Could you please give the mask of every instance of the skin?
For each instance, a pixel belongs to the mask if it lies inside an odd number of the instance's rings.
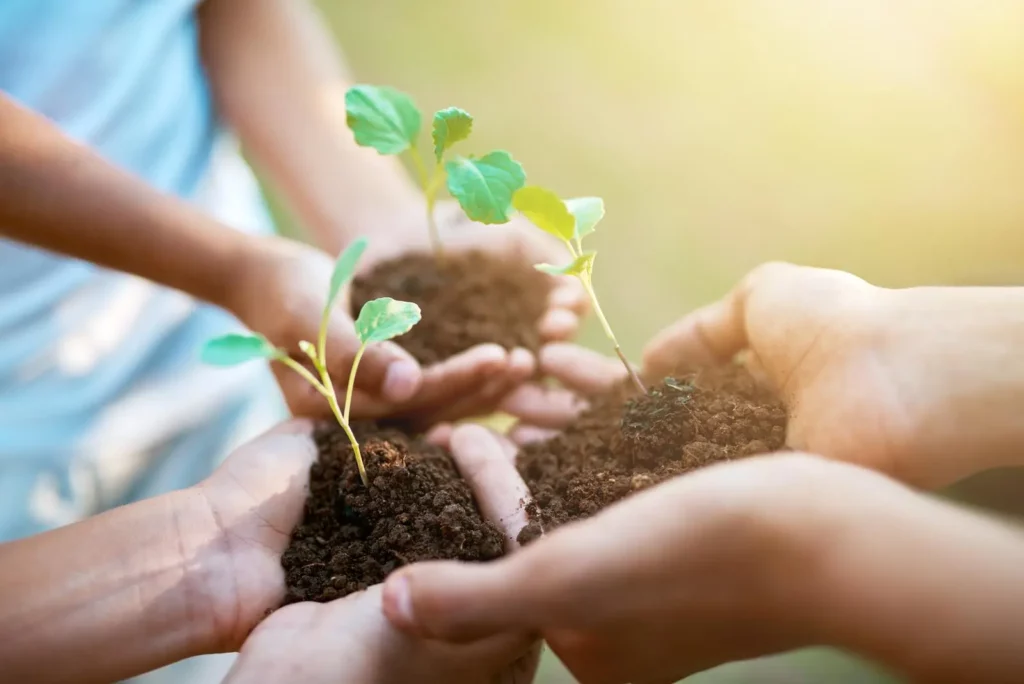
[[[643,370],[649,379],[743,356],[751,370],[781,393],[791,416],[787,440],[795,449],[813,449],[827,458],[782,454],[716,466],[661,485],[610,508],[590,520],[562,528],[513,557],[482,569],[432,563],[403,569],[385,583],[384,608],[394,623],[411,633],[455,640],[518,629],[538,629],[582,682],[669,682],[722,662],[814,644],[833,644],[873,657],[918,681],[1016,681],[1024,664],[1010,636],[1020,632],[1020,588],[1013,578],[1024,551],[1024,541],[1017,530],[906,490],[884,474],[918,487],[939,487],[988,468],[1021,463],[1024,368],[1016,351],[1024,340],[1024,288],[877,288],[846,273],[771,263],[752,272],[726,297],[685,317],[655,337],[645,348]],[[562,380],[560,390],[525,384],[503,404],[523,421],[510,435],[521,443],[545,437],[572,420],[587,405],[579,398],[624,380],[617,362],[569,345],[551,345],[541,354],[541,370]],[[431,436],[454,445],[459,431],[440,425]]]
[[[1024,536],[1014,528],[916,493],[873,471],[804,454],[786,453],[713,466],[643,491],[585,521],[559,528],[516,554],[491,564],[426,563],[403,568],[386,580],[382,607],[390,620],[409,635],[458,642],[499,634],[537,630],[582,684],[666,684],[718,664],[810,645],[835,645],[872,657],[918,682],[1015,682],[1024,664],[1017,637],[1024,624],[1020,609],[1024,596],[1017,574],[1024,557]],[[476,449],[489,449],[493,460],[508,457],[497,437],[476,436]],[[452,437],[456,451],[467,447],[460,427]]]
[[[202,57],[219,111],[309,231],[316,248],[281,239],[245,236],[207,217],[184,202],[159,193],[63,135],[57,128],[0,94],[0,236],[147,278],[228,310],[248,326],[303,360],[297,342],[316,338],[334,254],[360,234],[372,237],[364,269],[384,258],[425,249],[427,232],[421,197],[397,162],[357,146],[345,124],[344,93],[351,83],[310,3],[299,0],[206,0],[199,13]],[[356,416],[404,415],[423,423],[460,417],[468,410],[486,411],[535,371],[535,360],[524,349],[509,352],[485,344],[430,368],[422,368],[395,343],[371,347],[360,362],[354,411]],[[453,250],[483,248],[534,261],[561,258],[560,247],[521,222],[496,230],[450,220],[452,205],[438,207],[438,217],[451,237]],[[538,323],[544,340],[572,337],[586,308],[585,293],[569,279],[555,281],[549,311]],[[340,309],[332,315],[328,367],[333,377],[345,379],[358,346],[350,312]],[[327,403],[291,374],[277,373],[290,407],[298,415],[329,417]],[[146,234],[147,250],[138,249],[138,235]]]
[[[784,399],[789,415],[787,443],[790,447],[877,470],[914,486],[935,490],[981,470],[1019,464],[1024,425],[1019,417],[1024,401],[1024,361],[1018,351],[1024,344],[1024,288],[974,288],[932,287],[895,290],[877,287],[844,272],[774,263],[754,269],[727,296],[684,317],[655,336],[644,349],[642,373],[652,383],[670,374],[732,361],[737,356]],[[521,441],[547,436],[568,424],[587,405],[579,398],[621,381],[625,373],[614,361],[566,343],[546,347],[538,362],[542,373],[562,380],[562,390],[527,384],[506,398],[503,408],[523,420],[515,435]]]
[[[117,681],[193,655],[242,650],[229,682],[267,681],[269,672],[280,673],[280,681],[338,681],[339,673],[348,673],[343,681],[374,683],[409,681],[408,672],[421,672],[427,681],[468,682],[528,682],[535,668],[540,646],[526,630],[459,646],[430,643],[399,633],[380,611],[380,587],[327,604],[295,604],[265,617],[283,598],[285,577],[279,561],[295,525],[299,522],[308,490],[308,471],[316,456],[309,422],[295,421],[282,425],[232,453],[215,473],[197,486],[119,508],[70,526],[0,546],[0,665],[11,681],[87,683]],[[524,520],[522,514],[501,518],[516,490],[495,488],[506,483],[506,472],[497,478],[464,448],[458,464],[487,516],[513,540]]]

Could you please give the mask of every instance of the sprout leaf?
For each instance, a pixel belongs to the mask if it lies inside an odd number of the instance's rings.
[[[435,156],[438,163],[442,161],[444,152],[449,149],[456,143],[469,137],[472,129],[473,118],[468,112],[456,107],[450,107],[434,113],[432,134]]]
[[[357,333],[361,341],[366,344],[374,342],[384,342],[407,332],[421,319],[421,312],[419,306],[413,303],[395,300],[389,297],[385,297],[369,301],[363,306],[355,323]]]
[[[597,223],[603,219],[605,213],[604,202],[600,197],[582,197],[565,200],[565,205],[575,218],[575,239],[581,239],[594,231]]]
[[[536,269],[550,275],[560,276],[563,275],[580,276],[585,274],[591,276],[596,252],[591,251],[582,254],[569,264],[563,267],[559,267],[547,264],[540,264],[535,266]]]
[[[279,357],[283,354],[263,337],[258,335],[234,334],[227,334],[207,341],[201,352],[201,360],[205,363],[217,366],[230,366],[258,359],[271,359]]]
[[[383,155],[396,155],[414,146],[421,127],[421,115],[414,102],[408,95],[390,87],[366,85],[355,85],[345,93],[346,121],[353,134],[358,145],[373,148]]]
[[[499,224],[508,222],[512,212],[512,195],[524,185],[526,177],[522,166],[506,151],[494,151],[481,158],[460,158],[445,163],[448,190],[459,203],[468,217],[472,220],[486,224]]]
[[[522,187],[513,197],[513,206],[529,220],[544,231],[564,241],[568,241],[573,238],[576,228],[576,220],[564,202],[552,191],[536,186]]]

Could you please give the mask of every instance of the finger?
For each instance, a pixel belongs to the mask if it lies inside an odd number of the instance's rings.
[[[368,345],[360,361],[355,380],[355,385],[370,394],[377,394],[385,401],[400,403],[411,399],[418,390],[423,379],[423,372],[420,366],[410,354],[393,342]],[[352,363],[361,343],[355,335],[352,321],[347,316],[335,315],[330,320],[325,354],[329,373],[336,384],[343,385],[347,383]]]
[[[519,446],[524,446],[535,443],[547,441],[560,434],[559,430],[547,428],[542,428],[534,425],[522,424],[518,424],[509,431],[508,436],[512,443]]]
[[[439,363],[424,369],[422,382],[416,395],[407,402],[393,403],[379,400],[362,393],[358,394],[359,403],[353,402],[353,414],[361,418],[402,417],[414,417],[435,414],[451,403],[477,390],[489,380],[504,373],[509,363],[508,353],[497,344],[479,345]]]
[[[539,353],[540,368],[543,375],[554,378],[567,388],[578,393],[595,394],[607,391],[627,377],[627,373],[621,362],[610,358],[582,346],[566,343],[553,343],[544,346]]]
[[[534,375],[535,363],[532,353],[524,349],[516,348],[508,356],[508,362],[503,372],[497,374],[476,390],[442,406],[438,411],[426,412],[418,416],[416,422],[426,425],[442,422],[454,421],[469,417],[485,415],[493,412],[507,395]]]
[[[326,399],[305,380],[291,369],[279,364],[271,364],[271,369],[286,400],[290,411],[295,416],[317,419],[323,419],[331,417],[332,413]]]
[[[565,308],[551,308],[543,315],[538,324],[539,333],[544,341],[558,341],[572,339],[578,331],[580,321],[578,315]]]
[[[536,384],[524,384],[506,396],[499,406],[500,410],[517,418],[524,423],[544,428],[560,429],[566,427],[576,419],[581,412],[587,408],[588,404],[576,394],[563,388],[547,387]]]
[[[293,418],[278,424],[263,434],[265,435],[288,434],[304,434],[311,435],[314,427],[313,421],[307,419],[297,418]]]
[[[694,311],[660,332],[646,345],[643,355],[643,372],[646,377],[653,378],[668,376],[678,372],[726,362],[748,345],[744,319],[744,307],[747,285],[742,284],[723,299]]]
[[[464,425],[454,430],[451,440],[451,453],[461,474],[469,485],[484,517],[499,527],[505,534],[507,552],[518,547],[517,538],[520,532],[529,522],[525,507],[529,500],[529,491],[517,472],[509,455],[515,453],[515,447],[480,425]]]
[[[424,438],[430,443],[448,449],[450,448],[450,442],[454,427],[451,423],[443,422],[435,425],[426,432]]]
[[[580,281],[574,277],[562,277],[557,279],[549,294],[549,307],[567,310],[580,316],[584,315],[589,311],[590,301]]]

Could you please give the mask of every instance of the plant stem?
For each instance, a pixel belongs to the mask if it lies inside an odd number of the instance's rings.
[[[367,342],[363,342],[356,354],[352,363],[348,382],[343,415],[346,422],[349,420],[351,403],[354,387],[354,383],[358,366],[367,346]]]
[[[320,365],[321,382],[317,380],[307,369],[293,359],[283,354],[276,358],[302,377],[321,394],[325,397],[335,418],[350,440],[356,460],[358,470],[364,486],[368,486],[368,479],[362,459],[358,443],[338,405],[334,388],[326,369],[326,364],[321,354]]]
[[[601,324],[606,335],[613,345],[616,353],[629,375],[634,384],[641,394],[646,395],[647,393],[646,389],[630,363],[627,360],[602,310],[591,281],[589,274],[585,273],[579,277],[592,302],[596,314]]]
[[[429,174],[421,154],[415,147],[410,147],[409,152],[418,176],[420,180],[420,184],[425,196],[428,228],[431,244],[435,255],[439,257],[443,254],[443,248],[434,215],[434,210],[436,203],[436,195],[440,184],[437,180],[441,177],[442,168],[439,162],[435,168],[433,177]]]

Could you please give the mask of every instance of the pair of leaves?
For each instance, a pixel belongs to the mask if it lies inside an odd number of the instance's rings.
[[[369,301],[362,308],[355,324],[358,337],[365,344],[387,341],[408,332],[421,318],[421,310],[416,304],[385,297]],[[286,352],[274,346],[261,335],[232,333],[215,338],[207,342],[201,353],[201,360],[205,363],[217,366],[231,366],[258,359],[276,360],[287,356]],[[307,354],[314,348],[307,341],[303,346]]]
[[[373,148],[383,155],[397,155],[414,146],[421,128],[422,114],[409,95],[396,89],[384,86],[357,85],[350,88],[345,94],[346,114],[346,123],[353,132],[357,143],[362,146]],[[457,142],[466,139],[471,134],[473,120],[472,116],[460,108],[450,107],[434,114],[432,134],[436,159],[440,164],[444,152]]]
[[[580,240],[594,231],[598,222],[603,218],[605,213],[603,200],[598,197],[584,197],[565,200],[560,199],[554,192],[537,186],[530,186],[519,189],[512,198],[513,206],[529,220],[543,230],[566,242]]]
[[[596,251],[591,251],[583,253],[566,266],[560,267],[548,264],[539,264],[535,266],[536,269],[550,275],[559,276],[567,275],[580,277],[581,276],[591,276],[593,271],[593,266],[596,255]]]
[[[487,224],[507,223],[512,213],[512,195],[525,184],[525,171],[506,151],[494,151],[482,157],[459,158],[445,163],[448,190],[471,220]],[[370,147],[385,155],[396,155],[415,147],[421,124],[421,114],[411,97],[393,88],[358,84],[346,92],[346,119],[359,145]],[[435,157],[438,164],[442,163],[445,152],[458,142],[467,139],[472,131],[473,117],[467,112],[455,106],[438,111],[433,117],[432,138]]]

